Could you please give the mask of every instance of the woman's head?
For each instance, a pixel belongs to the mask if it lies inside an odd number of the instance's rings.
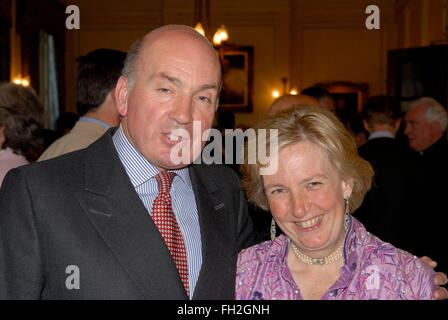
[[[15,105],[6,107],[0,105],[0,149],[10,148],[17,154],[23,155],[29,162],[36,161],[43,148],[43,140],[41,136],[41,127],[39,123],[19,106]]]
[[[313,107],[300,107],[291,111],[283,113],[262,122],[256,129],[278,129],[278,155],[270,155],[271,159],[278,161],[278,168],[275,174],[260,176],[260,164],[244,164],[243,169],[244,176],[243,184],[247,191],[249,200],[264,208],[269,209],[280,228],[303,250],[332,250],[344,234],[343,221],[345,206],[345,199],[349,199],[351,211],[355,210],[361,203],[365,194],[370,187],[373,171],[369,163],[358,156],[354,139],[334,115],[325,109]],[[266,145],[271,142],[267,138]]]
[[[341,122],[330,112],[324,109],[311,106],[302,106],[266,119],[257,125],[255,129],[278,129],[278,148],[279,152],[284,148],[295,143],[307,141],[321,148],[341,179],[353,181],[353,190],[350,200],[350,209],[352,213],[362,203],[365,193],[370,189],[373,170],[369,163],[358,155],[355,140]],[[268,209],[268,205],[264,190],[262,177],[259,173],[262,165],[258,162],[254,164],[247,164],[247,157],[242,169],[244,174],[243,185],[246,190],[249,200],[264,209]],[[266,149],[269,150],[270,139],[266,139]]]
[[[44,109],[42,104],[39,98],[31,87],[25,87],[12,83],[4,82],[0,84],[0,106],[10,106],[15,105],[16,110],[18,108],[23,109],[23,112],[27,114],[41,125],[43,124],[43,117]]]

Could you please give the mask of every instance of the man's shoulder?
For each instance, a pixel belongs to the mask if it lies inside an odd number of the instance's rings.
[[[76,127],[69,133],[60,138],[51,144],[38,160],[41,161],[51,159],[67,153],[83,149],[87,147],[100,138],[104,133],[103,128],[99,128],[102,130],[81,130],[78,128],[83,128],[82,124]]]
[[[396,139],[390,138],[376,138],[368,141],[366,144],[359,148],[359,154],[367,160],[372,161],[383,161],[390,162],[397,161],[401,163],[407,160],[411,161],[415,160],[416,156],[411,149],[404,145]]]
[[[30,175],[38,173],[42,173],[50,176],[59,175],[66,176],[72,174],[77,174],[76,172],[82,167],[89,164],[89,162],[94,163],[101,161],[105,162],[110,161],[111,158],[107,151],[111,148],[107,145],[112,145],[111,137],[107,137],[107,132],[105,135],[91,145],[84,149],[77,150],[60,155],[50,159],[36,162],[24,167],[24,173]]]

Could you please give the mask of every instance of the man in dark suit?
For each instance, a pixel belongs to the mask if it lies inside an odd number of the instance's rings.
[[[191,28],[183,26],[166,26],[155,30],[131,47],[127,56],[122,76],[117,83],[115,99],[122,119],[120,127],[108,131],[96,142],[86,149],[10,171],[0,192],[0,299],[230,299],[234,297],[236,258],[239,250],[254,243],[252,225],[247,213],[247,205],[236,174],[226,166],[191,164],[200,156],[203,132],[211,127],[222,82],[218,58],[209,42]],[[188,276],[186,281],[173,252],[168,247],[170,240],[163,235],[163,225],[156,224],[153,205],[161,194],[158,176],[169,171],[174,177],[169,191],[174,215],[183,238]],[[201,131],[193,132],[198,125]]]
[[[410,103],[406,111],[405,120],[406,125],[405,132],[408,138],[410,147],[414,150],[419,162],[419,172],[417,172],[422,192],[418,195],[422,202],[419,221],[420,239],[420,251],[424,251],[439,263],[439,268],[444,272],[448,272],[448,256],[446,252],[446,237],[448,221],[447,189],[446,185],[448,180],[448,143],[445,135],[448,123],[447,111],[442,105],[432,98],[428,97],[423,97]]]
[[[391,96],[380,95],[369,98],[363,109],[363,123],[365,128],[369,133],[368,141],[359,149],[359,154],[372,164],[375,174],[371,190],[366,194],[363,204],[356,212],[356,216],[365,225],[368,230],[383,240],[417,255],[417,234],[417,203],[422,200],[418,197],[419,190],[415,180],[415,173],[417,168],[416,159],[411,150],[395,138],[400,127],[402,114],[399,102]]]

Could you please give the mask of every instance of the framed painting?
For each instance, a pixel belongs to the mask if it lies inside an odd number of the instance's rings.
[[[252,93],[253,71],[253,46],[225,46],[218,49],[221,59],[223,88],[220,97],[220,108],[235,112],[252,112]]]
[[[367,98],[369,88],[367,83],[338,82],[333,82],[329,83],[319,83],[315,86],[323,87],[331,94],[334,99],[335,103],[335,111],[341,121],[347,126],[350,121],[355,115],[360,113]]]

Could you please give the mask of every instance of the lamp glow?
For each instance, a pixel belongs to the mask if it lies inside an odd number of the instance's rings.
[[[222,39],[220,35],[220,33],[218,33],[218,31],[214,34],[213,39],[213,43],[216,45],[220,45],[222,41]]]
[[[204,28],[203,28],[201,23],[199,21],[194,28],[195,30],[203,36],[205,37],[205,33]]]

